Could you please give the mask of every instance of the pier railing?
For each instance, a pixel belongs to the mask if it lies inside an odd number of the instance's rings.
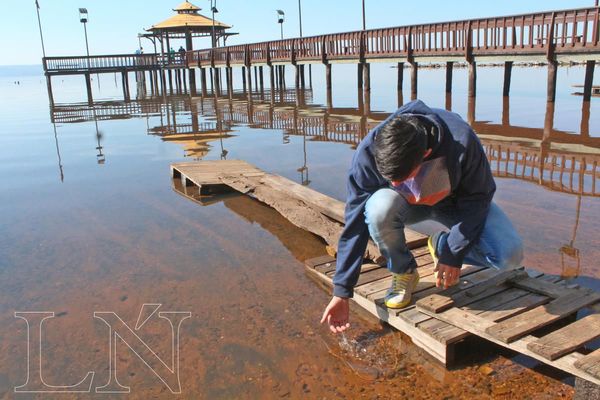
[[[186,67],[186,58],[184,54],[176,53],[174,54],[125,54],[85,56],[46,57],[42,59],[44,70],[48,73],[61,73],[104,72],[128,70],[151,70],[158,69],[162,67]]]
[[[192,51],[187,54],[188,66],[218,66],[307,62],[334,62],[340,60],[352,60],[361,61],[378,58],[395,58],[411,60],[415,57],[463,57],[467,60],[475,56],[537,55],[549,57],[561,54],[600,53],[599,32],[599,7],[587,8],[553,11],[538,13],[416,25],[384,28],[289,39]]]

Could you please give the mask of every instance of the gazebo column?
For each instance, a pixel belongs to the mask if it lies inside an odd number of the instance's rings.
[[[189,63],[187,60],[187,54],[186,56],[186,66],[188,70],[189,79],[190,87],[190,95],[196,95],[196,89],[195,70],[189,67]],[[192,34],[189,28],[186,31],[186,50],[189,52],[193,51],[193,47]]]

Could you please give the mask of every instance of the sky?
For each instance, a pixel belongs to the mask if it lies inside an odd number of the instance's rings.
[[[89,14],[88,35],[91,54],[114,54],[133,53],[138,46],[137,33],[173,15],[173,10],[182,0],[38,0],[47,56],[69,56],[85,54],[85,42],[83,28],[79,20],[78,7],[87,7]],[[366,0],[366,28],[374,28],[517,14],[559,9],[589,7],[594,5],[594,0],[505,0],[501,1],[479,0],[410,0]],[[236,44],[278,39],[280,32],[275,9],[280,9],[285,12],[284,37],[299,37],[298,0],[217,0],[218,13],[216,19],[233,26],[231,30],[240,34],[227,40],[229,44]],[[3,50],[0,54],[0,65],[22,65],[41,64],[42,51],[36,13],[35,0],[2,0],[3,22],[0,26],[0,38]],[[358,30],[362,28],[362,0],[301,0],[302,12],[302,27],[304,36]],[[204,10],[200,12],[210,16],[210,0],[190,0]],[[210,47],[210,39],[194,39],[194,49]],[[171,46],[177,49],[184,41],[174,41]],[[143,46],[150,52],[151,44],[147,41]]]

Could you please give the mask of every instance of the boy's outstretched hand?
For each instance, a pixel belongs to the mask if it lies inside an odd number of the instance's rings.
[[[350,327],[349,320],[349,299],[334,296],[326,308],[320,322],[322,323],[326,321],[331,331],[336,334],[344,331]]]

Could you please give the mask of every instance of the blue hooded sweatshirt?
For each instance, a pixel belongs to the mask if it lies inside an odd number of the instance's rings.
[[[361,141],[354,155],[348,176],[345,215],[345,227],[339,239],[333,295],[341,297],[352,297],[354,288],[357,282],[369,238],[369,234],[364,213],[366,202],[373,193],[382,188],[394,188],[379,172],[374,161],[374,139],[380,129],[392,118],[400,114],[411,115],[426,119],[432,123],[435,128],[435,136],[429,144],[433,151],[424,161],[444,158],[450,185],[450,193],[431,207],[451,207],[457,215],[458,223],[452,227],[438,250],[439,262],[452,266],[460,267],[468,250],[479,238],[483,229],[492,199],[496,188],[490,167],[480,141],[469,125],[457,114],[440,109],[432,109],[418,99],[403,106],[375,128]],[[414,257],[409,269],[417,268]]]

